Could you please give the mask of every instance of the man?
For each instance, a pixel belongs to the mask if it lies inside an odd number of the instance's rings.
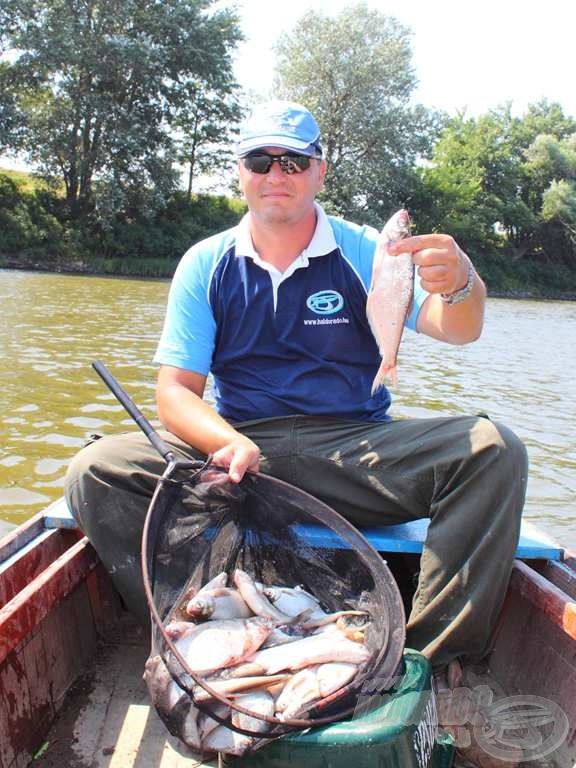
[[[527,477],[526,450],[513,433],[483,417],[390,420],[388,390],[371,395],[370,387],[381,358],[366,319],[365,308],[377,231],[327,216],[315,202],[326,172],[318,126],[309,111],[293,102],[271,102],[258,106],[242,128],[237,146],[239,181],[250,210],[237,227],[194,245],[181,261],[172,283],[164,328],[155,359],[160,365],[157,386],[158,412],[172,446],[185,456],[209,455],[238,483],[248,469],[273,474],[315,495],[358,524],[397,523],[424,517],[431,519],[407,633],[408,646],[421,650],[439,669],[461,655],[478,656],[485,652],[506,590],[518,537]],[[67,496],[74,514],[95,545],[132,611],[146,615],[138,564],[139,541],[144,514],[164,463],[142,435],[123,435],[100,440],[79,453],[68,473]],[[403,239],[401,249],[412,253],[417,275],[408,327],[439,340],[460,345],[474,340],[481,334],[486,292],[468,257],[447,234],[428,234]],[[216,410],[203,399],[208,372],[215,377]],[[336,299],[325,311],[313,301],[324,290]]]

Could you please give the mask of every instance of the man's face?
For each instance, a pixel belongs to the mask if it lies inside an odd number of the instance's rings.
[[[265,174],[260,174],[247,170],[240,158],[238,162],[240,188],[246,198],[251,215],[266,224],[289,224],[296,223],[313,209],[315,195],[322,189],[327,163],[323,160],[311,159],[309,168],[298,173],[283,173],[279,162],[273,162],[269,172]],[[262,152],[279,156],[287,152],[277,147],[262,148]]]

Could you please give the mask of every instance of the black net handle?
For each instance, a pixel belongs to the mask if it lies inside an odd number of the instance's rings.
[[[92,366],[113,394],[122,405],[138,426],[144,433],[158,453],[170,464],[176,463],[187,468],[199,469],[203,466],[203,462],[185,461],[179,459],[170,447],[159,435],[116,379],[101,361],[93,361]]]

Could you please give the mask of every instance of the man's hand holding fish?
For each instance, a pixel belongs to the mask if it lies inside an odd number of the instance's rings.
[[[480,336],[483,324],[486,294],[486,288],[481,278],[476,272],[470,259],[451,236],[442,234],[427,234],[412,236],[390,245],[389,251],[392,256],[403,252],[410,252],[423,289],[429,292],[430,296],[423,306],[418,319],[417,330],[436,339],[455,344],[462,344],[474,341]]]

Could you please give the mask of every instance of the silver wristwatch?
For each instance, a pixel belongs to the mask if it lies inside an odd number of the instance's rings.
[[[448,305],[455,305],[465,300],[471,293],[473,287],[475,276],[475,271],[471,262],[469,261],[467,281],[463,287],[449,294],[441,293],[441,300]]]

